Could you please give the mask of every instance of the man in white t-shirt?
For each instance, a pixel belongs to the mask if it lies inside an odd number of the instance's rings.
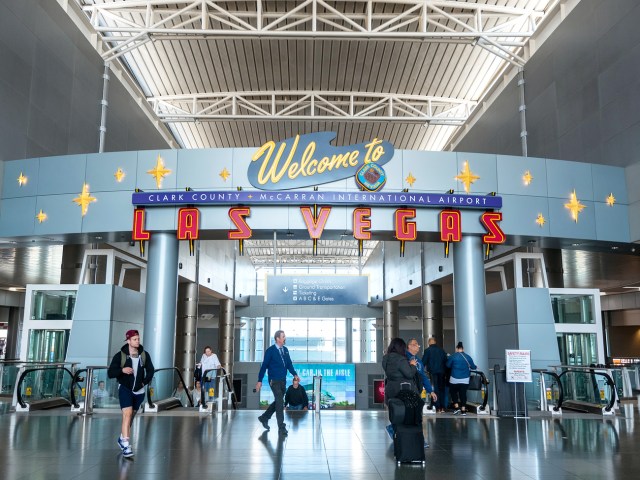
[[[121,434],[117,441],[124,457],[129,458],[134,456],[130,442],[130,431],[134,416],[144,400],[145,388],[152,380],[154,373],[154,367],[149,354],[145,351],[140,343],[140,336],[138,330],[127,330],[126,335],[126,342],[119,352],[115,354],[109,367],[108,378],[116,378],[119,384],[118,389],[120,405],[122,410],[122,427]]]

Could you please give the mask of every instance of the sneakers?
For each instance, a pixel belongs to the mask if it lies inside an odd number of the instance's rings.
[[[466,411],[462,411],[461,414],[463,416],[467,416],[467,412]]]
[[[453,413],[455,415],[457,415],[461,414],[461,410],[459,409],[455,409]]]
[[[279,435],[283,436],[287,436],[288,434],[288,430],[285,428],[280,428],[279,431]]]
[[[394,436],[394,429],[392,425],[390,424],[386,426],[386,430],[390,438],[393,440]]]
[[[430,448],[429,447],[429,445],[427,441],[425,439],[424,444],[424,449]]]
[[[265,429],[269,432],[270,428],[268,424],[268,420],[262,416],[259,416],[258,419]]]
[[[134,456],[134,454],[131,448],[129,441],[128,441],[121,437],[120,435],[117,441],[118,444],[121,449],[122,453],[125,458],[129,458]]]

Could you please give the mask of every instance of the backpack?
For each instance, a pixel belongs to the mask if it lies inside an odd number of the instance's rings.
[[[140,364],[143,368],[146,362],[146,351],[143,350],[140,356]],[[124,352],[120,351],[121,356],[121,360],[120,365],[121,369],[125,367],[124,366],[126,362],[127,356]]]

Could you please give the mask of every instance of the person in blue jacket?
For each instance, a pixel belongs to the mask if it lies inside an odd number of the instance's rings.
[[[459,341],[456,347],[456,352],[448,357],[446,366],[451,369],[450,382],[450,392],[451,398],[454,403],[454,415],[460,414],[466,417],[466,395],[469,383],[470,375],[470,370],[476,370],[477,368],[472,359],[468,354],[464,353],[463,343]]]
[[[262,364],[260,369],[256,386],[256,391],[259,392],[262,386],[262,381],[266,372],[268,371],[268,380],[275,399],[269,406],[263,415],[258,417],[260,422],[266,430],[269,430],[268,422],[275,411],[279,432],[279,434],[285,436],[288,434],[284,420],[284,398],[286,390],[286,382],[287,370],[291,373],[295,380],[300,380],[293,366],[288,350],[284,345],[286,341],[286,336],[283,330],[277,330],[274,335],[275,343],[266,350]]]

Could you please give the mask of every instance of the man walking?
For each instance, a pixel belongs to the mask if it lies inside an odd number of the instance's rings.
[[[287,370],[291,373],[296,381],[300,380],[292,364],[288,350],[284,345],[286,341],[286,336],[283,330],[277,330],[274,336],[275,344],[269,347],[265,352],[264,359],[260,369],[256,386],[256,391],[259,392],[262,386],[262,381],[266,372],[268,371],[268,380],[275,399],[269,406],[265,413],[258,418],[265,429],[269,430],[268,422],[275,411],[279,432],[279,434],[285,436],[288,434],[284,420],[284,399],[286,388],[286,382]]]
[[[428,339],[429,346],[424,352],[422,361],[428,373],[430,374],[433,387],[437,396],[436,405],[436,411],[443,414],[445,410],[445,390],[446,386],[445,379],[447,355],[443,349],[437,345],[437,341],[433,336]]]
[[[155,370],[149,354],[145,351],[140,343],[140,336],[138,330],[127,330],[126,335],[126,342],[119,352],[114,355],[108,370],[108,378],[117,378],[119,400],[122,411],[122,425],[121,434],[117,441],[125,458],[133,457],[130,441],[130,432],[134,416],[144,400],[146,386],[151,382]]]

